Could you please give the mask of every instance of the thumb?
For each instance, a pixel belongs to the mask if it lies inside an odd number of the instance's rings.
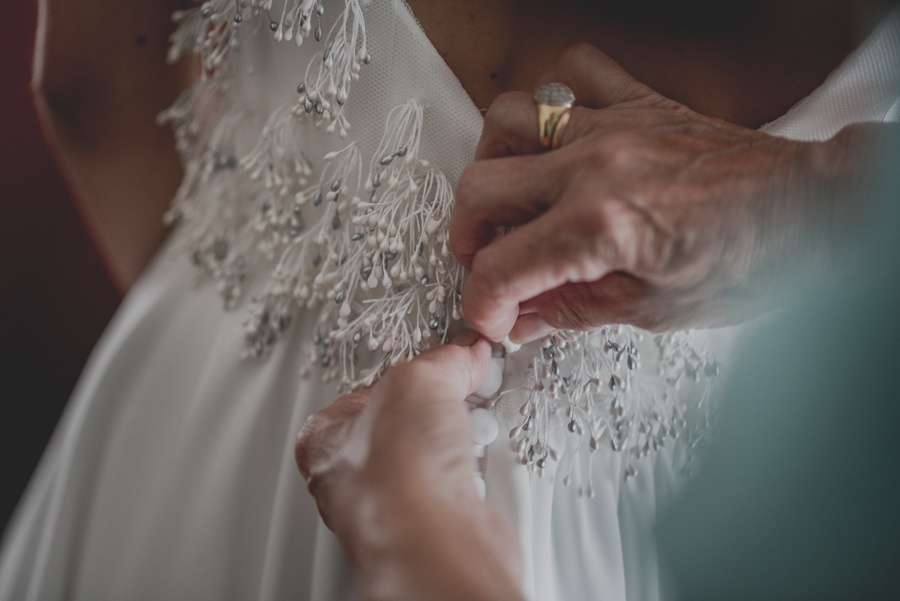
[[[605,108],[612,105],[639,99],[656,94],[652,89],[635,79],[617,63],[604,53],[595,47],[585,43],[580,43],[570,47],[564,52],[555,66],[545,73],[541,79],[541,84],[556,82],[562,83],[571,88],[575,95],[577,105],[595,109]]]
[[[388,398],[413,400],[424,399],[436,401],[461,402],[481,385],[486,377],[490,365],[491,349],[490,343],[476,334],[471,334],[467,340],[434,348],[420,355],[408,363],[392,368],[383,379],[384,385],[388,392]]]

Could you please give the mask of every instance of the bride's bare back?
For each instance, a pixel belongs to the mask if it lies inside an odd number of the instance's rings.
[[[862,35],[860,2],[853,0],[736,2],[633,0],[561,0],[551,3],[528,0],[407,0],[434,45],[458,77],[479,108],[485,109],[498,94],[511,90],[530,91],[566,48],[583,41],[604,51],[638,79],[661,94],[678,101],[699,112],[749,127],[757,127],[778,117],[823,82],[828,73],[850,52]],[[713,14],[712,7],[726,6]]]

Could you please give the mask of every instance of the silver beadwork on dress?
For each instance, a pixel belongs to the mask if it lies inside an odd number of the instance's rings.
[[[320,157],[303,154],[302,133],[314,126],[345,139],[351,127],[343,113],[361,69],[373,60],[367,49],[365,23],[360,0],[334,0],[343,10],[324,36],[320,19],[327,7],[319,0],[211,0],[173,16],[179,27],[171,39],[170,61],[192,52],[201,58],[201,78],[159,117],[173,126],[186,173],[166,219],[179,224],[180,236],[199,272],[213,278],[228,310],[239,306],[247,276],[264,266],[271,265],[267,286],[251,303],[243,357],[265,358],[302,312],[315,312],[317,320],[304,371],[315,371],[344,390],[370,385],[388,368],[442,342],[454,324],[461,324],[460,291],[465,271],[448,250],[446,239],[455,186],[419,152],[426,109],[414,98],[399,105],[386,116],[384,134],[374,154],[366,157],[352,139],[343,148]],[[579,490],[591,497],[589,458],[602,443],[626,455],[626,477],[636,474],[635,461],[678,439],[685,450],[684,467],[690,467],[690,450],[704,439],[709,428],[717,363],[692,332],[656,336],[656,372],[641,370],[640,331],[627,326],[609,326],[587,333],[561,332],[545,339],[531,366],[520,422],[509,435],[521,462],[539,475],[564,454],[557,435],[569,436],[587,464]],[[247,118],[235,91],[230,57],[238,47],[237,29],[257,26],[262,34],[300,46],[310,36],[321,46],[296,84],[297,100],[269,114],[250,152],[238,157],[235,134]],[[549,84],[536,92],[537,102],[567,105],[575,96],[563,84]],[[676,391],[686,381],[701,388],[697,403],[700,417],[691,422]],[[581,459],[567,463],[569,474]]]
[[[654,336],[656,375],[639,370],[643,359],[639,347],[645,336],[632,326],[614,325],[584,333],[563,331],[543,339],[541,355],[533,359],[526,400],[519,408],[520,422],[508,433],[522,464],[541,476],[549,461],[558,461],[562,453],[553,434],[564,431],[575,440],[575,448],[586,449],[588,457],[583,470],[581,492],[592,497],[590,458],[602,443],[625,455],[625,479],[637,475],[636,461],[668,445],[677,443],[680,448],[676,458],[683,472],[690,473],[695,448],[704,442],[712,425],[718,364],[708,351],[702,348],[696,337],[684,332]],[[695,407],[685,407],[677,392],[682,385],[693,386],[697,401]],[[570,484],[575,462],[571,462],[563,482]],[[693,413],[693,425],[688,422],[688,412]]]

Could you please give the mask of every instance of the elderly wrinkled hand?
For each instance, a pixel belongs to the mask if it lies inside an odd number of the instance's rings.
[[[408,363],[394,367],[372,388],[342,396],[327,408],[310,417],[299,435],[295,450],[297,464],[327,526],[335,532],[360,571],[364,594],[370,599],[444,599],[501,600],[519,599],[518,588],[522,560],[515,535],[500,515],[479,497],[473,481],[475,462],[467,407],[464,401],[484,380],[490,364],[491,344],[471,331],[449,344],[424,353]]]
[[[804,143],[778,138],[698,114],[637,82],[602,52],[584,44],[571,48],[544,80],[565,83],[575,92],[576,100],[559,149],[543,153],[538,141],[537,110],[532,95],[515,92],[500,95],[488,110],[475,161],[460,179],[450,227],[450,248],[471,273],[463,291],[463,312],[472,325],[489,338],[528,342],[560,328],[584,330],[610,323],[630,323],[653,331],[737,323],[752,318],[771,307],[767,295],[791,281],[811,276],[812,265],[820,266],[829,231],[843,218],[833,191],[846,175],[846,152],[836,143]]]

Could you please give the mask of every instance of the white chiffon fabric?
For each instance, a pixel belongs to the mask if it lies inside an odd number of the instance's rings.
[[[243,311],[225,312],[212,285],[197,284],[190,262],[181,254],[177,230],[126,298],[90,358],[54,436],[4,536],[0,566],[0,601],[140,599],[193,600],[349,600],[358,598],[353,572],[334,537],[324,528],[293,462],[294,439],[305,419],[337,396],[332,385],[298,374],[304,342],[312,336],[313,318],[300,319],[266,362],[241,361]],[[683,483],[666,450],[640,461],[638,476],[625,482],[621,455],[603,446],[593,462],[595,497],[587,498],[564,486],[552,467],[539,480],[517,463],[505,437],[522,397],[513,391],[500,407],[501,437],[488,450],[487,497],[516,528],[525,554],[525,595],[541,601],[599,599],[636,601],[667,598],[647,535],[658,512]],[[390,108],[417,97],[426,109],[421,156],[435,163],[453,183],[472,158],[482,123],[481,115],[400,0],[377,0],[364,7],[373,63],[364,69],[346,111],[365,156],[374,151]],[[896,119],[900,81],[900,15],[895,11],[819,90],[765,131],[801,139],[825,139],[850,122]],[[304,54],[247,31],[238,60],[244,100],[256,120],[295,97],[296,82],[305,67]],[[307,142],[319,155],[342,145],[335,137],[314,129]],[[521,361],[507,361],[504,377],[508,388],[522,377]]]

